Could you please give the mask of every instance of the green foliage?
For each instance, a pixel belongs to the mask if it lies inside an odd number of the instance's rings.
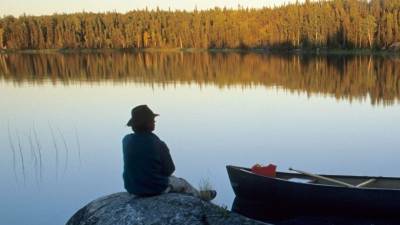
[[[228,218],[230,214],[230,212],[228,208],[228,206],[223,204],[224,205],[218,206],[218,208],[217,212],[216,212],[218,216],[224,218]]]
[[[204,178],[200,180],[199,185],[199,191],[202,191],[213,190],[213,187],[209,179],[208,178]]]
[[[234,9],[218,8],[202,11],[195,10],[191,12],[183,11],[137,10],[122,14],[113,12],[103,13],[56,14],[49,16],[28,16],[24,15],[17,18],[10,16],[0,19],[0,48],[15,49],[54,49],[67,48],[71,49],[82,48],[98,49],[109,48],[220,48],[315,48],[319,47],[336,48],[385,48],[396,42],[400,41],[400,0],[338,0],[322,1],[307,1],[303,4],[295,3],[273,8],[254,9],[242,8]]]
[[[204,178],[206,179],[201,179],[199,184],[199,188],[198,189],[200,193],[200,198],[203,199],[210,199],[210,197],[207,191],[214,190],[214,189],[210,181],[211,180]]]

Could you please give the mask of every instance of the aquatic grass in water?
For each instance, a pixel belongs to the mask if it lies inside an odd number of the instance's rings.
[[[80,141],[78,133],[76,126],[74,126],[74,131],[76,142],[78,154],[79,164],[80,167],[81,165],[81,148]]]
[[[24,186],[26,182],[26,178],[25,167],[24,158],[22,146],[20,135],[19,134],[17,129],[16,132],[16,133],[18,144],[19,153],[21,162],[21,166],[23,178]]]
[[[18,178],[16,170],[16,152],[15,148],[11,135],[9,120],[7,125],[8,131],[8,136],[10,147],[12,152],[13,160],[13,169],[15,181],[18,183]]]
[[[35,148],[32,137],[32,129],[29,129],[29,134],[28,136],[29,144],[31,152],[31,161],[33,156],[33,158],[35,171],[35,179],[37,183],[38,184],[39,184],[39,180],[38,163],[38,159]]]
[[[54,164],[56,180],[59,178],[60,160],[64,161],[62,177],[64,177],[66,174],[70,165],[69,161],[71,156],[70,145],[62,130],[56,127],[57,133],[54,132],[54,126],[48,121],[48,125],[50,132],[48,138],[42,136],[42,141],[40,140],[38,132],[34,123],[32,123],[32,127],[28,128],[27,132],[22,132],[22,136],[18,129],[12,129],[9,121],[8,120],[7,129],[9,146],[11,150],[14,178],[17,184],[21,181],[23,181],[24,187],[29,179],[30,174],[38,186],[43,182],[43,171],[44,165],[43,161],[49,162],[49,163],[53,162]],[[77,149],[76,154],[79,160],[79,166],[81,161],[81,150],[80,141],[77,128],[74,125],[76,147]],[[54,153],[54,161],[43,160],[43,151],[47,149],[42,146],[49,146]],[[64,148],[64,154],[59,154],[62,153],[59,148],[60,144],[61,141]],[[42,142],[47,139],[48,144]],[[27,146],[28,150],[24,147]]]
[[[59,134],[64,145],[65,153],[65,158],[64,169],[63,174],[64,176],[67,170],[68,163],[69,153],[68,145],[67,144],[64,136],[59,128],[57,128],[57,130]]]
[[[32,129],[34,134],[36,146],[38,152],[39,160],[39,173],[40,179],[41,181],[43,177],[42,176],[42,167],[43,169],[42,162],[42,158],[41,147],[37,132],[35,127],[35,123],[33,123],[33,125]]]
[[[55,164],[55,169],[56,181],[58,178],[59,158],[59,154],[57,142],[54,134],[54,131],[49,121],[48,124],[50,131],[53,143],[55,154],[55,160],[56,166]]]

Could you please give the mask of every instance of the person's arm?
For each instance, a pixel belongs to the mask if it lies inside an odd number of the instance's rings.
[[[175,166],[172,159],[168,148],[166,144],[164,143],[162,143],[161,153],[160,151],[161,157],[162,173],[166,176],[171,176],[172,174],[175,170]]]

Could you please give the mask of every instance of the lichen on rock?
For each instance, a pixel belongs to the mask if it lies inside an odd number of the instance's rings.
[[[102,197],[91,202],[76,212],[69,220],[66,225],[137,225],[178,225],[194,224],[205,225],[237,225],[241,224],[246,225],[261,225],[265,223],[250,219],[229,211],[211,203],[203,201],[198,198],[184,194],[170,193],[152,197],[136,197],[125,192],[121,192]]]

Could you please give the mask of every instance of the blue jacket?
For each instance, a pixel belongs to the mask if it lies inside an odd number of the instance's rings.
[[[154,134],[150,132],[136,133],[126,135],[123,139],[123,149],[124,169],[123,176],[125,189],[130,193],[137,195],[146,196],[156,195],[162,193],[168,186],[168,177],[174,172],[175,167],[166,144],[162,141]]]

